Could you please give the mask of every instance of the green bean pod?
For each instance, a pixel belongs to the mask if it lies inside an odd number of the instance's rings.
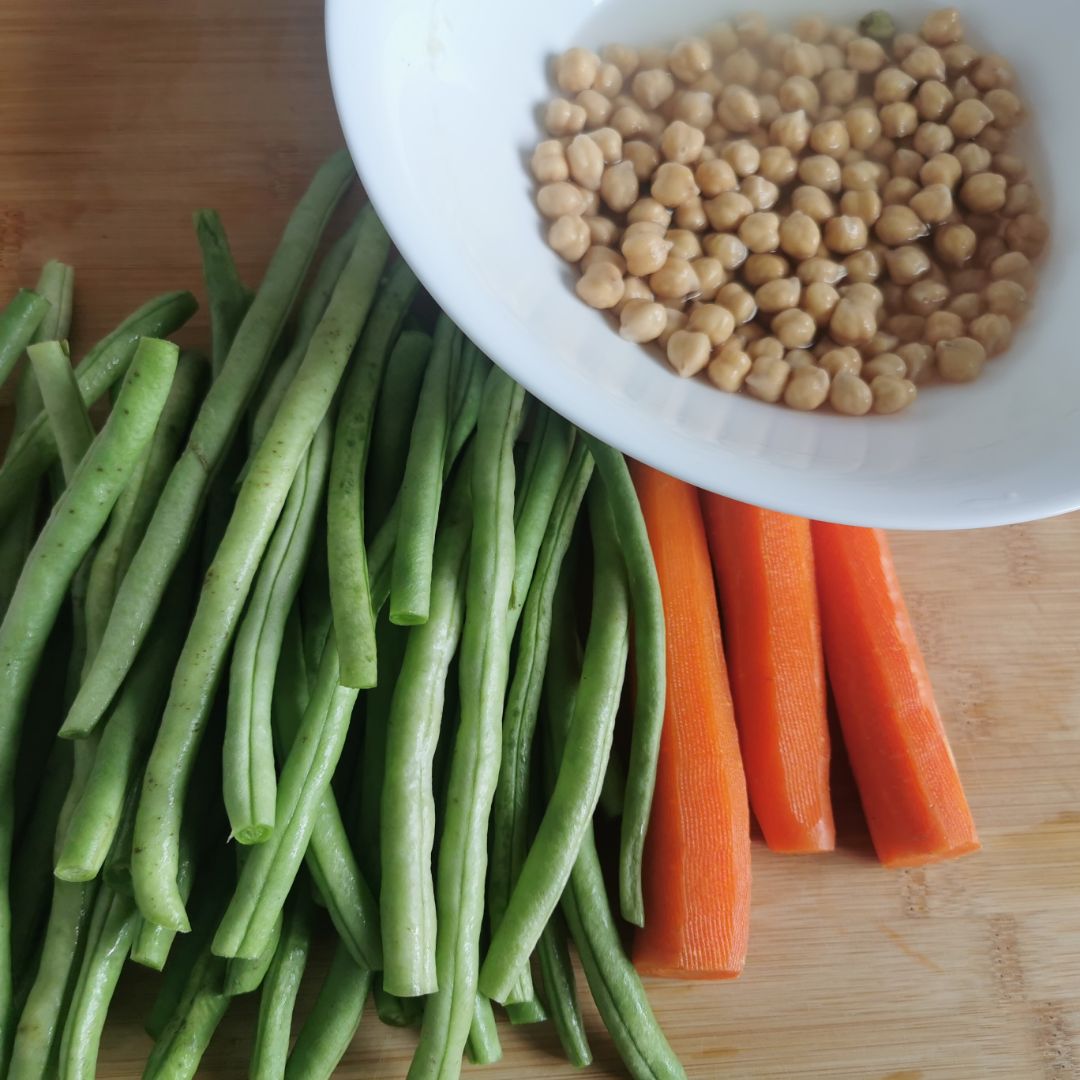
[[[209,303],[212,341],[211,355],[214,376],[220,372],[232,342],[252,300],[252,295],[240,281],[224,227],[219,215],[215,210],[202,209],[195,212],[193,219],[202,258],[203,275]]]
[[[459,669],[461,714],[450,763],[448,788],[455,796],[448,800],[439,852],[436,892],[440,926],[437,948],[438,991],[427,998],[419,1045],[409,1071],[410,1079],[457,1077],[474,1010],[486,870],[488,821],[499,767],[502,715],[509,665],[508,615],[515,568],[514,515],[515,470],[513,452],[523,401],[523,390],[497,368],[492,369],[486,380],[478,424],[472,473],[473,528]]]
[[[54,341],[32,344],[27,351],[57,445],[65,480],[69,482],[94,437],[94,429],[79,391],[78,384],[65,348],[61,343]]]
[[[223,988],[226,995],[232,997],[252,992],[260,987],[274,959],[283,929],[284,917],[283,913],[278,916],[268,945],[259,956],[251,959],[241,958],[233,958],[228,960],[225,973]]]
[[[665,624],[658,577],[641,509],[625,460],[618,451],[586,435],[608,494],[625,563],[630,587],[634,629],[634,717],[621,829],[619,869],[620,911],[626,920],[640,927],[644,922],[644,908],[641,888],[641,861],[651,810],[666,696]]]
[[[330,421],[324,418],[296,474],[280,518],[258,572],[255,585],[236,637],[230,667],[223,763],[224,798],[233,836],[243,845],[265,841],[273,829],[277,782],[270,717],[276,670],[285,621],[296,596],[313,541],[316,518],[323,504],[332,438]]]
[[[472,523],[468,471],[463,471],[452,491],[436,539],[428,622],[410,629],[402,666],[395,686],[387,728],[380,819],[381,886],[380,907],[384,960],[383,985],[388,992],[404,997],[422,996],[437,990],[436,959],[437,927],[435,893],[431,867],[435,832],[435,809],[432,768],[443,715],[447,674],[460,642],[464,613],[465,569]],[[467,456],[462,469],[472,464]]]
[[[0,315],[0,387],[10,375],[23,352],[32,341],[50,306],[49,300],[33,291],[21,288]]]
[[[87,406],[91,405],[125,375],[142,337],[157,338],[170,334],[186,322],[197,309],[195,298],[186,292],[165,294],[147,303],[87,353],[75,370],[81,395]],[[0,521],[8,521],[18,506],[30,497],[35,485],[57,458],[57,446],[54,433],[44,414],[40,413],[27,420],[25,427],[11,445],[0,471]]]
[[[326,222],[354,175],[347,154],[335,154],[321,167],[291,217],[258,292],[238,330],[220,375],[214,380],[195,421],[186,448],[171,473],[152,520],[118,592],[101,648],[65,721],[65,733],[79,738],[94,728],[118,690],[146,634],[182,552],[190,542],[211,483],[233,441],[241,419],[289,315]]]
[[[477,993],[475,1001],[474,1011],[466,1046],[466,1051],[470,1060],[476,1065],[488,1065],[497,1063],[502,1058],[502,1049],[498,1034],[496,1021],[490,1000]]]
[[[73,310],[73,296],[75,273],[72,267],[57,260],[49,260],[43,267],[34,291],[48,301],[50,305],[36,331],[33,340],[39,342],[54,340],[63,342],[69,336]],[[17,401],[17,408],[27,413],[27,420],[41,409],[40,399],[33,399],[33,391],[20,386]]]
[[[551,1018],[565,1055],[570,1063],[578,1068],[587,1068],[592,1062],[592,1054],[578,1000],[574,971],[567,944],[567,931],[558,910],[553,915],[541,935],[537,950],[544,990]]]
[[[330,592],[334,621],[338,631],[342,684],[357,688],[370,688],[377,680],[375,623],[365,545],[365,479],[376,403],[383,370],[407,308],[420,285],[405,261],[400,261],[390,270],[378,305],[359,342],[355,361],[343,389],[335,433],[327,505],[327,528]]]

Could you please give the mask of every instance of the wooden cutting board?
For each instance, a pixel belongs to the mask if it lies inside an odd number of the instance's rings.
[[[1080,516],[1040,524],[971,534],[896,536],[898,563],[984,841],[982,854],[953,865],[893,874],[877,867],[855,812],[842,821],[841,850],[830,857],[785,860],[755,846],[753,935],[747,974],[735,984],[706,986],[653,982],[650,998],[689,1074],[696,1078],[844,1078],[848,1080],[1032,1080],[1080,1075]],[[327,85],[319,0],[3,0],[0,17],[0,295],[34,282],[43,259],[59,256],[77,267],[75,339],[90,342],[154,291],[201,285],[189,213],[202,205],[222,211],[244,276],[256,282],[289,211],[319,159],[341,141]],[[103,1041],[99,1076],[112,1080],[139,1076],[150,1043],[140,1026],[155,977],[138,973],[125,979]],[[505,1078],[581,1076],[560,1061],[550,1028],[503,1028],[504,1062],[469,1074]],[[402,1077],[414,1036],[384,1027],[368,1016],[339,1075],[343,1077]],[[245,1077],[256,1002],[243,999],[229,1015],[199,1075],[220,1080]],[[618,1060],[593,1013],[589,1016],[597,1062],[588,1076],[621,1076]],[[186,342],[206,342],[205,318],[183,331]]]

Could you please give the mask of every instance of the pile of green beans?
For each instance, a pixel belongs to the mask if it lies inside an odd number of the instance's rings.
[[[85,355],[69,347],[74,271],[54,261],[0,313],[0,383],[21,367],[12,435],[0,463],[0,1076],[89,1080],[110,1037],[109,1006],[132,964],[159,974],[145,1026],[153,1041],[144,1077],[194,1078],[235,997],[259,995],[249,1074],[256,1080],[332,1078],[362,1021],[369,992],[382,1023],[419,1029],[409,1080],[454,1080],[466,1058],[479,1066],[500,1060],[499,1013],[515,1024],[551,1023],[568,1062],[585,1069],[593,1061],[577,984],[575,949],[602,1020],[632,1077],[661,1080],[683,1076],[622,946],[618,915],[642,923],[640,876],[664,705],[664,627],[654,564],[624,459],[550,412],[485,357],[449,318],[416,301],[420,285],[367,205],[315,259],[353,172],[342,152],[323,164],[294,212],[258,289],[240,280],[221,218],[210,210],[195,214],[209,318],[205,355],[164,341],[195,312],[194,298],[182,291],[151,300]],[[592,833],[595,811],[622,818],[617,897],[609,900]],[[334,948],[303,1024],[293,1013],[321,937]],[[616,736],[622,700],[635,687],[625,740]],[[108,392],[113,406],[102,426],[89,408]]]

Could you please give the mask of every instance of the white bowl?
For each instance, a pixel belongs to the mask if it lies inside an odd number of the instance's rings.
[[[326,34],[334,93],[345,135],[364,185],[398,247],[438,302],[490,357],[557,412],[637,458],[708,489],[782,511],[846,523],[916,529],[949,529],[1005,524],[1057,514],[1080,507],[1080,361],[1076,354],[1080,308],[1080,200],[1058,198],[1056,188],[1080,178],[1074,46],[1080,35],[1080,4],[1073,0],[980,0],[965,7],[972,40],[1013,60],[1034,115],[1027,138],[1054,233],[1032,316],[1008,354],[991,362],[975,385],[927,387],[911,410],[895,417],[844,418],[824,413],[805,415],[678,378],[651,352],[619,340],[608,317],[586,308],[573,293],[570,269],[546,246],[526,160],[540,136],[538,109],[551,96],[550,57],[573,44],[667,44],[742,9],[712,0],[545,0],[535,3],[500,3],[495,0],[326,0]],[[834,18],[854,20],[872,6],[872,1],[824,3],[772,0],[763,7],[775,21],[824,7]],[[910,30],[933,5],[897,0],[887,5]]]

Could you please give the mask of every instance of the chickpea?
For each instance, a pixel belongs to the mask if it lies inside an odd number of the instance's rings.
[[[943,223],[949,219],[954,210],[954,206],[951,189],[944,184],[937,183],[926,186],[912,198],[909,204],[922,221],[929,225],[935,225]]]
[[[741,191],[750,201],[756,210],[767,210],[773,207],[779,199],[779,189],[777,185],[759,175],[755,175],[746,178],[741,185]]]
[[[930,258],[922,247],[915,245],[906,245],[888,251],[885,256],[887,268],[892,281],[903,286],[911,285],[926,276],[930,269]]]
[[[828,107],[840,107],[848,105],[855,99],[858,87],[858,76],[856,72],[845,68],[828,69],[820,79],[820,95]]]
[[[901,69],[894,67],[882,69],[876,76],[874,86],[874,98],[881,105],[905,101],[909,99],[917,84],[915,79]]]
[[[910,207],[896,204],[885,206],[875,226],[875,232],[879,240],[890,247],[898,247],[909,244],[926,235],[928,230],[925,224]]]
[[[619,67],[612,63],[604,62],[598,68],[591,89],[610,99],[618,95],[622,90],[624,82],[624,76]]]
[[[825,155],[835,159],[841,159],[851,147],[850,139],[846,125],[840,119],[818,123],[811,131],[810,140],[810,146],[816,154]]]
[[[806,16],[795,21],[793,25],[793,31],[796,37],[802,41],[818,45],[822,44],[827,38],[829,27],[825,19],[821,16]]]
[[[621,44],[613,44],[605,47],[601,53],[602,60],[617,67],[624,78],[631,76],[638,66],[639,58],[637,50],[629,46]]]
[[[685,83],[691,83],[710,69],[713,61],[712,48],[707,41],[700,39],[687,39],[676,44],[671,51],[669,58],[669,68],[676,78]]]
[[[782,111],[779,104],[778,91],[784,80],[784,74],[774,67],[761,72],[756,83],[757,89],[762,99],[762,124],[766,125]],[[775,110],[770,106],[767,110],[764,101],[765,96],[776,101]]]
[[[801,152],[809,142],[810,130],[810,124],[804,110],[799,110],[792,112],[786,112],[777,117],[770,125],[769,131],[771,141],[776,145],[786,148],[793,154]]]
[[[848,44],[846,50],[846,60],[849,67],[859,74],[874,74],[883,68],[888,60],[886,52],[879,42],[870,37],[857,37]]]
[[[811,350],[789,350],[784,356],[785,361],[788,363],[794,375],[798,371],[809,368],[817,369],[816,357]]]
[[[984,309],[983,300],[980,294],[975,292],[970,292],[954,296],[949,302],[946,310],[957,315],[967,323],[971,323],[982,314]]]
[[[914,150],[925,158],[929,158],[939,153],[946,153],[952,150],[955,144],[955,137],[948,126],[927,121],[920,124],[914,135],[912,143]]]
[[[833,202],[825,192],[818,187],[807,184],[795,189],[792,195],[792,206],[794,210],[800,212],[810,218],[819,225],[824,223],[835,214],[835,208]]]
[[[649,141],[654,144],[658,144],[665,127],[665,116],[660,112],[645,112],[645,125],[642,135]]]
[[[673,105],[671,110],[673,119],[680,120],[704,132],[711,122],[715,113],[715,107],[714,96],[709,92],[697,90],[686,90],[680,92],[672,98]]]
[[[830,380],[828,373],[818,367],[806,366],[794,370],[784,392],[783,400],[789,407],[801,411],[814,411],[828,399]],[[792,366],[788,361],[789,372]]]
[[[951,191],[959,181],[963,174],[962,166],[958,158],[950,153],[943,153],[932,156],[921,168],[918,177],[925,186],[940,184],[946,187]]]
[[[893,175],[893,179],[906,179],[914,181],[918,176],[925,162],[923,155],[914,150],[906,148],[902,148],[897,150],[890,162]]]
[[[795,210],[782,221],[779,231],[779,244],[782,250],[793,258],[799,260],[809,259],[816,253],[821,242],[820,228],[814,218],[800,210]]]
[[[846,299],[855,304],[866,307],[877,313],[884,305],[884,297],[882,291],[872,284],[863,282],[845,285],[838,288],[842,299]]]
[[[973,67],[970,73],[971,80],[976,89],[985,93],[995,89],[1002,88],[1009,89],[1015,84],[1015,77],[1012,67],[1004,57],[996,54],[988,54],[980,59]]]
[[[695,197],[682,204],[674,211],[674,221],[677,228],[699,233],[707,228],[708,220],[704,208],[704,204],[700,197]]]
[[[846,372],[841,372],[832,379],[829,396],[830,403],[835,410],[843,415],[862,416],[869,412],[873,403],[873,397],[869,386],[859,376]]]
[[[938,311],[925,318],[924,323],[923,335],[927,344],[936,347],[938,343],[944,340],[951,340],[962,336],[966,330],[962,319],[954,313],[943,311]]]
[[[705,255],[692,260],[691,266],[699,281],[698,299],[704,302],[712,301],[720,287],[726,283],[728,279],[727,271],[717,259]]]
[[[1029,291],[1034,288],[1035,278],[1033,266],[1027,256],[1018,251],[1002,254],[990,264],[990,276],[994,281],[1009,280],[1017,283],[1025,289]]]
[[[788,261],[780,255],[773,253],[750,254],[743,267],[743,280],[747,285],[756,289],[763,285],[790,276],[791,270]]]
[[[915,384],[922,383],[933,370],[935,359],[934,349],[922,342],[910,342],[897,348],[897,356],[904,362],[907,378]]]
[[[760,151],[748,140],[743,139],[734,141],[725,146],[722,152],[723,160],[728,163],[738,177],[744,178],[755,173],[760,163]]]
[[[820,93],[815,83],[803,76],[791,76],[784,81],[778,89],[777,95],[781,105],[785,112],[805,111],[809,116],[814,116],[820,108]]]
[[[942,82],[935,80],[930,80],[921,84],[915,96],[915,107],[920,118],[929,121],[942,121],[952,112],[955,101],[952,91]]]
[[[751,252],[759,253],[775,251],[779,246],[779,235],[780,217],[774,213],[766,212],[755,212],[746,217],[739,227],[739,237]]]
[[[627,270],[625,259],[613,249],[600,245],[591,245],[580,260],[580,269],[584,272],[595,264],[603,262],[609,263],[617,268],[622,276]]]
[[[949,45],[958,42],[962,39],[964,31],[960,14],[956,8],[951,7],[938,10],[927,16],[921,27],[921,36],[932,45],[937,46]]]
[[[751,346],[755,343],[763,339],[766,335],[766,331],[760,323],[756,322],[750,322],[741,326],[734,337],[740,342],[741,346],[747,350],[748,354],[751,352]],[[751,353],[751,359],[755,358]]]
[[[861,151],[867,151],[875,144],[882,134],[882,124],[875,112],[868,108],[851,108],[844,115],[843,127],[846,137],[846,141],[836,133],[836,137],[831,139],[827,134],[819,139],[816,145],[811,141],[817,151],[835,156],[844,156],[838,151],[845,147]],[[833,124],[840,125],[839,120],[818,125],[814,130],[824,129],[828,132],[836,132]],[[827,148],[831,140],[832,149]]]
[[[953,77],[961,75],[970,69],[978,59],[978,54],[971,46],[961,42],[957,42],[942,49],[942,54],[945,60],[948,74]]]
[[[582,212],[583,216],[594,216],[598,214],[600,209],[600,204],[599,193],[581,188],[583,203],[583,208]]]
[[[714,385],[725,392],[734,393],[741,388],[752,367],[752,361],[745,351],[738,348],[721,352],[707,367],[707,376]]]
[[[818,282],[834,285],[845,277],[846,271],[842,265],[826,258],[816,256],[802,262],[797,269],[797,275],[802,283],[806,285]]]
[[[630,140],[648,132],[648,123],[645,113],[637,106],[632,104],[617,107],[609,119],[609,123],[620,135],[625,140]],[[584,126],[584,115],[582,115],[582,126]],[[580,126],[577,130],[581,130]]]
[[[611,246],[616,242],[619,230],[617,224],[607,217],[592,216],[583,219],[589,231],[591,244]]]
[[[824,62],[820,49],[814,44],[800,41],[796,41],[785,49],[782,58],[782,67],[785,74],[789,76],[802,76],[813,79],[821,75],[825,69]]]
[[[838,344],[856,346],[868,343],[877,331],[876,313],[870,306],[857,303],[850,299],[844,298],[837,305],[829,324],[830,335]]]
[[[972,320],[969,328],[970,336],[981,344],[988,356],[996,356],[1006,351],[1011,343],[1013,328],[1012,320],[1006,315],[992,313],[985,313]]]
[[[1009,191],[1024,180],[1027,175],[1027,166],[1023,159],[1014,154],[1000,153],[992,158],[991,166],[994,171],[1004,175],[1011,186]]]
[[[602,177],[605,171],[602,151],[595,141],[588,135],[578,134],[570,143],[565,152],[566,159],[571,177],[578,185],[587,190],[594,191],[600,188]],[[635,197],[637,193],[637,181],[633,174],[632,167],[628,166]]]
[[[656,68],[639,71],[634,75],[631,84],[631,91],[636,102],[645,110],[656,110],[675,93],[675,80],[668,71]]]
[[[955,271],[950,275],[949,282],[954,293],[975,292],[981,292],[989,283],[990,279],[986,271],[972,266],[967,268]]]
[[[586,114],[586,126],[595,128],[606,123],[613,109],[611,101],[604,95],[593,89],[586,89],[575,96],[575,103],[584,109]]]
[[[797,278],[780,278],[766,283],[760,286],[755,293],[755,298],[759,311],[765,314],[775,314],[788,309],[798,307],[801,295],[801,285]]]
[[[947,73],[945,61],[940,52],[931,45],[922,44],[913,49],[903,60],[901,64],[902,70],[918,82],[930,80],[943,81],[946,77]]]
[[[660,346],[666,350],[671,337],[675,332],[685,329],[688,322],[688,318],[685,312],[678,308],[665,306],[666,324],[658,339]]]
[[[582,130],[586,122],[586,110],[579,105],[562,98],[554,98],[546,107],[544,118],[544,126],[549,133],[554,136],[562,136],[576,134]]]
[[[880,114],[880,129],[890,139],[901,139],[912,135],[917,129],[919,125],[919,115],[914,104],[907,102],[896,102],[882,107]]]
[[[790,151],[784,147],[768,146],[761,151],[758,173],[764,179],[778,186],[785,186],[795,179],[798,171],[798,163]]]
[[[639,182],[631,162],[623,161],[616,164],[607,166],[602,171],[599,187],[604,202],[613,212],[622,213],[632,209],[639,201]],[[593,143],[598,155],[600,152]]]
[[[591,88],[600,64],[600,58],[594,53],[584,48],[576,47],[566,51],[555,61],[555,78],[560,89],[566,93],[576,93]]]
[[[625,235],[629,235],[633,226],[645,224],[655,226],[651,231],[661,235],[670,227],[672,219],[672,211],[662,205],[651,197],[645,197],[637,200],[627,213],[628,227]]]
[[[742,325],[749,322],[754,318],[757,312],[756,303],[753,296],[742,286],[733,282],[722,287],[717,293],[716,302],[725,307],[731,312],[737,325]]]
[[[699,238],[692,231],[680,229],[669,229],[666,235],[667,239],[672,243],[671,256],[689,261],[699,257],[703,254]]]
[[[839,164],[834,158],[824,155],[815,155],[801,159],[798,175],[803,184],[816,187],[826,192],[837,193],[841,187],[841,169]]]
[[[660,300],[682,300],[699,292],[700,284],[689,259],[676,255],[673,248],[663,267],[649,275],[649,286]]]
[[[651,196],[663,205],[670,208],[676,207],[700,194],[692,172],[686,165],[673,162],[664,162],[659,167],[653,177],[650,192]]]
[[[869,385],[872,397],[874,412],[881,414],[892,414],[903,410],[913,403],[917,395],[917,389],[914,383],[903,377],[887,373],[873,375]]]
[[[844,164],[841,175],[841,184],[845,191],[854,192],[871,192],[876,193],[879,179],[879,168],[875,163],[862,160]]]
[[[982,101],[976,98],[962,100],[956,105],[948,121],[948,125],[956,138],[967,140],[976,138],[994,119],[994,114]]]
[[[738,237],[730,233],[716,233],[706,236],[703,242],[703,248],[709,256],[717,259],[725,269],[730,272],[736,270],[747,261],[748,250]]]
[[[840,254],[847,254],[864,249],[868,240],[867,223],[859,217],[845,215],[831,219],[827,224],[824,233],[825,242],[830,251]]]
[[[955,339],[939,341],[936,346],[936,361],[938,371],[942,378],[951,382],[969,382],[975,380],[980,375],[986,360],[986,352],[981,342],[969,337],[960,337]]]
[[[595,262],[587,268],[576,284],[577,295],[590,306],[599,309],[609,309],[615,307],[622,297],[624,289],[623,277],[618,268],[609,262]]]
[[[739,192],[728,191],[706,201],[704,205],[711,227],[718,232],[730,232],[738,229],[746,218],[754,212],[753,205],[747,197]]]
[[[1028,294],[1026,289],[1015,280],[1001,279],[992,282],[985,290],[985,299],[990,313],[1005,316],[1015,323],[1022,318],[1028,305]]]
[[[756,95],[744,86],[732,84],[724,87],[716,108],[717,119],[728,129],[735,132],[750,132],[757,127],[761,119],[760,104]]]
[[[974,260],[975,265],[989,269],[996,259],[1008,253],[1008,247],[1005,241],[1001,236],[994,234],[982,235],[978,243]]]
[[[893,40],[892,51],[894,56],[897,60],[902,62],[913,50],[924,43],[922,39],[917,35],[910,33],[899,33]]]
[[[882,136],[866,151],[868,159],[878,163],[884,163],[890,161],[896,152],[897,147],[894,141],[886,137]]]
[[[690,378],[704,370],[710,360],[711,350],[709,339],[705,334],[684,330],[676,330],[671,336],[666,347],[666,353],[669,363],[682,378]]]
[[[599,148],[604,164],[609,165],[620,162],[623,157],[622,137],[612,127],[603,127],[591,132],[587,135]]]
[[[631,275],[624,278],[624,289],[622,298],[615,308],[615,312],[620,314],[624,307],[630,302],[636,300],[644,300],[651,301],[655,300],[654,295],[646,282],[640,278]]]
[[[847,280],[854,284],[873,284],[881,275],[881,262],[877,254],[867,247],[850,255],[845,259],[843,264],[847,274]]]
[[[860,373],[865,380],[870,381],[878,375],[888,375],[898,378],[904,378],[907,373],[906,364],[900,356],[893,352],[883,352],[877,354],[871,359],[864,363]]]
[[[911,313],[926,317],[941,309],[949,298],[950,293],[947,286],[938,282],[930,280],[925,280],[911,285],[908,289],[906,295],[906,306]]]
[[[833,26],[830,31],[830,37],[831,41],[844,50],[849,43],[859,36],[857,31],[850,26],[839,24]]]
[[[750,373],[745,377],[745,386],[752,395],[760,400],[772,403],[779,401],[783,395],[791,372],[789,365],[783,359],[767,356],[760,356],[752,362]]]
[[[764,150],[769,144],[767,126],[763,120],[756,128],[747,134],[747,140],[760,152]]]
[[[543,216],[554,219],[564,216],[580,216],[585,212],[586,201],[584,192],[574,184],[564,181],[545,184],[537,191],[537,204]]]
[[[716,303],[704,303],[696,306],[690,315],[687,326],[689,330],[706,334],[712,346],[717,347],[730,339],[735,330],[735,322],[732,313],[726,308]]]
[[[1042,218],[1030,213],[1023,213],[1010,221],[1005,231],[1005,239],[1011,250],[1021,252],[1030,259],[1038,258],[1044,250],[1049,240],[1049,226]]]
[[[646,277],[662,270],[667,261],[673,245],[671,241],[664,236],[653,232],[640,232],[631,234],[629,229],[622,240],[621,249],[630,273],[635,276]]]
[[[620,334],[625,340],[637,343],[651,342],[659,338],[666,325],[666,309],[660,303],[643,299],[633,299],[624,305],[620,313]]]
[[[778,338],[771,336],[763,336],[750,343],[746,350],[753,361],[761,357],[768,357],[775,360],[785,359],[786,351]]]
[[[642,140],[632,140],[624,142],[623,155],[625,159],[631,162],[638,180],[643,183],[650,181],[660,162],[660,157],[657,149]]]
[[[818,326],[824,326],[829,323],[840,300],[839,294],[833,285],[823,282],[813,282],[806,286],[802,299],[802,307]]]
[[[582,259],[590,247],[591,235],[588,226],[580,216],[572,215],[563,215],[555,220],[548,231],[548,242],[550,247],[569,262],[575,263]]]
[[[991,214],[1005,207],[1007,186],[1004,176],[993,173],[978,173],[968,178],[960,189],[960,199],[969,210],[979,214]]]
[[[960,266],[974,255],[977,243],[976,233],[968,226],[961,224],[948,224],[939,229],[934,235],[934,249],[941,260],[952,266]]]
[[[961,75],[955,81],[952,88],[956,101],[960,102],[977,98],[981,95],[978,90],[974,85],[968,75]]]
[[[983,105],[991,112],[993,121],[1001,128],[1010,129],[1020,124],[1024,114],[1023,106],[1016,94],[1005,88],[995,88],[988,91],[983,100]]]
[[[569,168],[562,143],[556,139],[551,139],[540,142],[534,152],[531,159],[531,169],[536,180],[542,183],[555,183],[567,180],[569,176]]]
[[[904,287],[892,281],[888,281],[881,284],[883,295],[885,299],[885,308],[887,313],[891,315],[901,312],[904,306]]]
[[[720,72],[722,84],[737,84],[746,87],[753,87],[757,83],[761,68],[760,62],[754,52],[741,47],[724,59],[721,65]]]
[[[718,158],[713,160],[700,163],[695,171],[695,180],[700,189],[702,195],[708,198],[730,191],[734,191],[738,186],[738,179],[732,166],[725,160]]]
[[[742,45],[751,47],[763,45],[770,34],[768,22],[762,14],[753,13],[736,16],[732,21],[732,25]]]

